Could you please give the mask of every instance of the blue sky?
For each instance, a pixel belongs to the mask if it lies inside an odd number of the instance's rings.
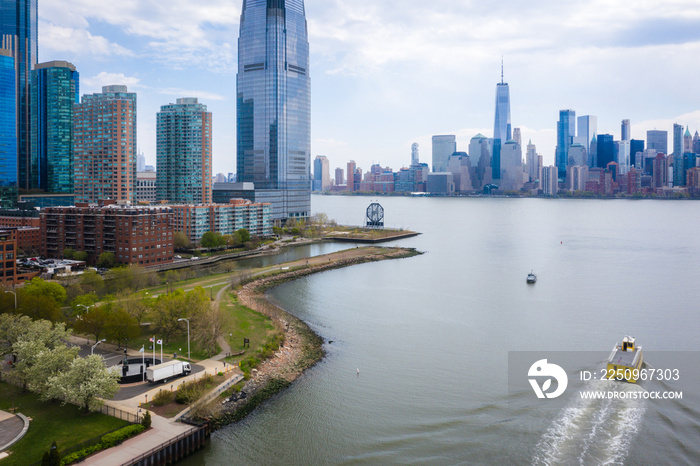
[[[305,0],[311,50],[312,106],[312,155],[327,155],[332,170],[353,158],[364,169],[377,162],[396,170],[410,163],[411,143],[419,142],[422,162],[431,162],[430,137],[435,134],[457,134],[458,150],[467,151],[469,139],[479,132],[493,136],[495,85],[500,79],[500,59],[504,56],[506,81],[510,84],[513,127],[520,127],[524,141],[531,139],[548,164],[554,161],[558,110],[568,108],[598,116],[598,132],[620,137],[620,120],[630,118],[633,138],[645,139],[646,129],[672,130],[674,121],[700,131],[700,98],[696,76],[700,75],[700,3],[695,0],[637,0],[633,2],[614,0],[545,0],[488,2],[469,0]],[[197,97],[213,112],[214,172],[235,172],[235,89],[238,31],[242,0],[121,0],[39,0],[39,61],[66,60],[75,64],[81,75],[81,94],[99,92],[103,84],[125,84],[138,94],[138,143],[150,164],[156,164],[155,115],[160,107],[180,97]]]

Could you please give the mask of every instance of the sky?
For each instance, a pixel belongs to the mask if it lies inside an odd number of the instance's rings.
[[[608,133],[619,139],[621,119],[631,119],[632,138],[644,140],[648,129],[668,130],[671,146],[673,122],[689,127],[691,134],[700,129],[700,94],[697,80],[700,73],[700,3],[696,0],[545,0],[485,2],[481,0],[305,0],[311,55],[312,130],[311,138],[312,156],[327,155],[332,172],[352,159],[366,171],[374,162],[396,170],[410,164],[412,142],[419,142],[421,162],[431,163],[431,136],[439,134],[456,134],[459,151],[468,151],[469,139],[478,133],[493,137],[495,93],[504,59],[505,80],[510,86],[512,126],[520,127],[524,144],[531,139],[546,164],[553,164],[556,141],[556,123],[560,109],[573,109],[579,115],[597,115],[599,134]],[[100,92],[103,85],[124,84],[138,94],[138,143],[149,164],[156,165],[156,112],[179,97],[197,97],[213,114],[213,173],[235,172],[237,47],[242,0],[120,0],[39,0],[39,61],[64,60],[75,64],[80,73],[80,94]]]

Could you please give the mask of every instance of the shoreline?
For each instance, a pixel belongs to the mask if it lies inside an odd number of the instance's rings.
[[[351,250],[350,257],[342,257],[349,252],[342,251],[317,257],[329,258],[329,262],[300,266],[279,274],[258,278],[246,284],[237,292],[239,301],[246,306],[272,319],[273,323],[285,333],[284,343],[272,357],[263,361],[246,382],[243,388],[249,396],[244,402],[240,401],[233,403],[212,421],[213,428],[218,429],[242,420],[260,404],[288,387],[306,371],[324,358],[326,352],[323,348],[324,340],[303,321],[284,309],[271,302],[267,296],[267,291],[272,288],[308,275],[364,263],[385,260],[407,258],[422,254],[414,248],[390,248],[369,247]],[[333,256],[340,257],[332,261]]]

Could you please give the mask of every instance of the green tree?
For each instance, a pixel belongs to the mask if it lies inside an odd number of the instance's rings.
[[[110,304],[104,304],[106,305],[95,306],[91,307],[89,311],[81,314],[75,324],[75,330],[81,333],[94,336],[96,342],[103,336],[104,336],[110,309],[112,305]]]
[[[60,285],[58,283],[48,282],[38,277],[36,277],[25,284],[22,290],[25,294],[47,296],[51,298],[60,306],[62,306],[66,300],[66,290]]]
[[[177,250],[189,249],[191,245],[190,240],[186,233],[182,232],[183,231],[179,231],[174,233],[173,237],[173,241],[174,249]]]
[[[117,343],[118,347],[122,347],[120,345],[128,340],[134,339],[140,335],[140,326],[136,319],[129,314],[126,310],[120,308],[113,311],[108,315],[105,329],[105,333],[108,340]]]
[[[244,228],[240,228],[236,233],[240,235],[240,239],[242,244],[246,243],[246,242],[250,241],[251,237],[251,236],[248,230]]]
[[[87,261],[88,257],[88,253],[84,251],[76,251],[73,256],[73,259],[77,261]]]
[[[29,342],[21,341],[18,353],[18,363],[25,360],[25,356],[32,363],[26,369],[27,381],[27,388],[33,392],[41,394],[44,399],[48,399],[48,382],[50,378],[65,370],[77,356],[79,351],[79,347],[67,347],[64,343],[53,348],[34,342]]]
[[[100,296],[101,296],[104,290],[105,285],[104,280],[100,274],[96,271],[92,269],[89,269],[82,274],[79,282],[82,289],[87,293],[93,292]]]
[[[97,262],[97,267],[108,268],[113,268],[116,264],[116,259],[114,253],[110,252],[104,252],[99,255]]]
[[[73,259],[75,252],[76,251],[72,248],[65,248],[63,251],[63,257],[66,259]]]
[[[55,399],[63,399],[64,403],[71,403],[87,410],[97,411],[103,404],[102,399],[112,398],[119,390],[118,381],[121,375],[116,372],[107,369],[100,355],[92,355],[85,358],[75,358],[66,370],[50,378],[48,384],[48,396]]]
[[[218,305],[213,305],[207,309],[199,312],[192,322],[192,339],[196,344],[210,355],[215,354],[218,347],[217,340],[223,335],[224,317]]]
[[[216,233],[215,233],[211,231],[206,231],[202,236],[200,242],[201,246],[205,248],[213,248],[217,246],[218,244],[216,236]]]

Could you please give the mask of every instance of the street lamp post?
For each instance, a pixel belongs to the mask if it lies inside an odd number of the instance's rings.
[[[14,308],[16,311],[17,307],[17,297],[16,292],[12,291],[4,290],[3,289],[4,293],[10,293],[14,295]]]
[[[95,347],[101,343],[106,341],[106,339],[104,339],[97,341],[93,346],[92,344],[91,351],[91,356],[92,354],[93,356]]]
[[[179,318],[178,321],[185,321],[187,322],[188,338],[188,361],[191,362],[190,347],[190,333],[189,318]]]

